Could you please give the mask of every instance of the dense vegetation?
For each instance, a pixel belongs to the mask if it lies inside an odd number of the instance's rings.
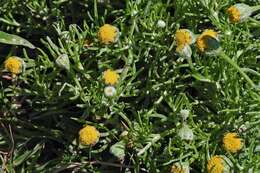
[[[211,164],[219,164],[217,170],[211,170],[212,173],[230,172],[248,172],[257,173],[260,169],[259,143],[260,105],[260,15],[259,0],[120,0],[0,0],[0,159],[0,172],[14,173],[103,172],[140,172],[159,173],[210,172]],[[236,3],[245,3],[255,10],[242,21],[232,21],[227,10]],[[206,29],[211,29],[213,35],[206,35],[206,45],[211,53],[202,52],[196,41]],[[179,45],[183,39],[177,37],[179,29],[187,29],[195,40],[191,44]],[[105,25],[115,33],[117,38],[110,40],[103,37],[101,27]],[[14,66],[11,60],[8,67],[7,59],[14,56],[21,67],[19,72],[11,71]],[[192,56],[178,50],[183,50],[181,46],[185,47]],[[85,134],[81,129],[87,125],[89,129]],[[92,140],[83,142],[88,138]]]

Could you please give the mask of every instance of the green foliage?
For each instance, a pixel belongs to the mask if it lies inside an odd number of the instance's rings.
[[[16,45],[20,45],[28,47],[32,49],[36,48],[33,46],[35,45],[33,45],[28,41],[18,36],[10,34],[0,31],[0,43],[7,44]]]
[[[78,1],[70,0],[24,0],[5,0],[0,2],[0,49],[1,54],[0,89],[0,162],[4,171],[9,173],[52,172],[137,172],[170,172],[171,165],[178,162],[188,163],[192,172],[207,172],[207,160],[213,155],[224,155],[231,160],[233,172],[257,172],[260,168],[259,146],[260,100],[259,86],[260,82],[259,62],[260,42],[256,34],[259,29],[257,12],[248,21],[232,25],[228,20],[226,9],[238,1],[230,0],[217,1],[213,0],[150,0],[123,1],[111,0]],[[178,28],[186,28],[199,35],[204,29],[210,28],[219,32],[220,45],[225,55],[221,56],[209,56],[199,53],[195,45],[191,46],[193,54],[190,61],[178,56],[175,51],[176,46],[174,35]],[[81,146],[78,141],[79,131],[85,124],[94,125],[101,134],[99,142],[93,146]],[[117,43],[108,45],[101,44],[98,38],[98,28],[107,22],[119,28],[120,36]],[[234,155],[223,149],[222,139],[225,132],[237,132],[243,141],[243,149]],[[4,58],[12,55],[19,56],[26,62],[26,72],[14,77],[4,69]],[[113,69],[118,71],[120,78],[116,86],[116,95],[112,97],[105,97],[103,73],[107,69]],[[177,135],[183,124],[187,124],[194,133],[194,139],[190,141],[183,140]],[[185,121],[180,112],[183,108],[190,111],[189,117]],[[163,20],[167,25],[163,28],[157,27],[158,20]],[[251,6],[260,5],[257,1],[243,1]],[[10,37],[9,41],[1,41],[2,36]],[[12,37],[24,42],[13,42]],[[22,48],[18,45],[26,46],[33,49]],[[245,75],[255,84],[251,85]],[[14,35],[6,35],[5,31]]]

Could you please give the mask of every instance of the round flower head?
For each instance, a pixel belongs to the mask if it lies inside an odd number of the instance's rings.
[[[183,140],[193,140],[194,136],[192,129],[189,128],[188,125],[184,124],[182,128],[178,131],[178,136]]]
[[[171,173],[189,173],[190,172],[189,167],[189,165],[184,163],[185,164],[176,163],[172,165],[171,169]]]
[[[106,86],[104,90],[104,92],[107,97],[112,97],[116,94],[116,90],[115,87],[111,86]]]
[[[247,5],[242,3],[237,3],[239,4],[236,4],[232,6],[227,9],[227,14],[228,12],[230,22],[234,23],[238,23],[246,20],[253,12],[253,11],[251,7]]]
[[[238,137],[237,133],[226,133],[224,136],[223,141],[223,145],[226,151],[233,153],[235,153],[239,151],[242,147],[242,143],[240,138]]]
[[[118,82],[119,76],[116,71],[114,71],[109,69],[105,71],[103,75],[103,77],[105,81],[105,83],[109,85],[110,83],[110,85],[114,85]]]
[[[183,48],[185,44],[186,46],[186,44],[189,45],[195,42],[195,38],[193,33],[187,29],[180,29],[176,31],[175,35],[177,47],[182,46]]]
[[[217,156],[213,156],[209,161],[208,159],[207,167],[208,173],[223,173],[224,171],[224,162],[225,162],[223,158],[221,156],[215,155]]]
[[[208,29],[210,30],[205,30],[197,39],[196,43],[197,47],[198,48],[200,52],[210,53],[216,51],[220,48],[219,40],[218,39],[218,35],[216,31]]]
[[[79,140],[81,144],[86,145],[94,145],[98,142],[100,135],[99,130],[98,132],[94,126],[86,125],[88,126],[86,126],[79,131]]]
[[[25,64],[23,60],[21,58],[14,56],[10,56],[12,57],[7,58],[7,60],[5,60],[4,65],[5,69],[14,75],[16,75],[22,72],[24,68]]]
[[[208,160],[207,167],[207,169],[208,173],[228,173],[232,172],[230,168],[233,167],[233,164],[230,159],[223,155],[216,155],[214,156]]]
[[[117,29],[116,27],[109,24],[106,24],[101,27],[100,28],[98,32],[98,36],[100,41],[105,44],[115,43],[118,39],[119,35],[118,27]]]
[[[167,25],[166,24],[163,20],[158,20],[157,25],[157,27],[162,28],[163,28]]]

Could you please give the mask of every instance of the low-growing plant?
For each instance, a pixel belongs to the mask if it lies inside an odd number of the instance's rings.
[[[123,1],[109,0],[78,1],[68,0],[42,1],[32,0],[21,1],[16,0],[0,1],[0,50],[1,54],[0,89],[0,145],[1,171],[10,173],[59,172],[140,172],[158,173],[209,172],[213,173],[236,172],[258,172],[260,159],[259,154],[260,76],[259,56],[260,48],[259,33],[259,2],[255,1],[213,0],[150,0]]]

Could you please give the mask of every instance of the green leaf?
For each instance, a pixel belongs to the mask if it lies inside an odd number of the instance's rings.
[[[121,160],[125,157],[125,143],[124,141],[120,141],[111,146],[110,151],[111,155],[112,154],[116,157]]]
[[[16,167],[17,166],[21,164],[29,158],[31,157],[36,153],[43,148],[43,145],[41,144],[37,144],[34,148],[34,149],[30,151],[30,150],[25,151],[22,155],[20,155],[16,158],[14,159],[13,163]]]
[[[20,45],[28,47],[32,49],[35,49],[35,46],[31,43],[25,39],[19,36],[11,34],[6,33],[2,31],[0,31],[0,43],[7,44],[16,45]]]

